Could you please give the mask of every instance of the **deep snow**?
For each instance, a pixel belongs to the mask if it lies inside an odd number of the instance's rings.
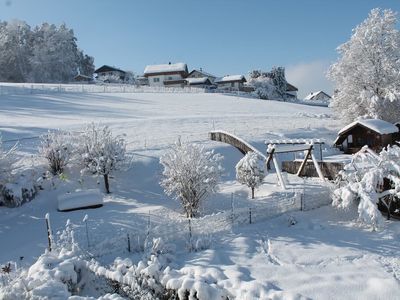
[[[111,262],[116,255],[129,256],[137,263],[141,255],[131,255],[123,249],[113,249],[106,239],[121,236],[130,231],[145,232],[150,217],[152,227],[162,224],[185,222],[178,204],[165,196],[159,184],[162,169],[158,161],[165,149],[179,138],[202,143],[225,156],[223,163],[225,172],[220,189],[203,208],[203,216],[231,209],[231,196],[233,192],[235,208],[245,208],[266,202],[280,190],[274,173],[267,176],[262,187],[255,192],[256,200],[249,200],[249,189],[235,182],[235,166],[242,155],[232,147],[207,140],[209,131],[219,129],[231,132],[249,142],[265,154],[264,140],[310,138],[323,139],[331,145],[341,124],[334,119],[329,108],[212,94],[166,94],[160,93],[104,94],[54,93],[50,94],[0,95],[0,129],[7,146],[11,147],[14,139],[20,139],[18,153],[23,160],[18,164],[22,169],[33,165],[42,171],[43,161],[34,159],[39,141],[35,137],[51,129],[59,128],[79,131],[84,123],[94,121],[108,124],[118,134],[126,134],[128,150],[134,157],[132,168],[127,171],[117,172],[111,180],[111,194],[104,197],[104,206],[93,210],[81,210],[64,213],[57,211],[57,195],[80,188],[103,188],[101,179],[85,177],[83,182],[76,182],[80,176],[77,169],[68,169],[63,180],[56,180],[43,191],[32,201],[14,209],[0,207],[0,264],[12,260],[23,266],[31,265],[47,246],[47,240],[44,217],[49,211],[54,232],[62,229],[68,218],[83,229],[83,220],[87,213],[90,238],[93,243],[102,241],[111,253],[97,258],[104,264]],[[400,225],[395,221],[386,222],[385,227],[376,233],[354,222],[356,215],[349,212],[336,211],[329,206],[305,212],[300,211],[252,224],[235,225],[233,229],[214,231],[209,249],[188,253],[184,247],[178,247],[172,264],[173,268],[194,278],[198,275],[213,274],[218,283],[239,299],[271,297],[284,298],[309,297],[315,299],[396,299],[400,275],[399,249]],[[328,190],[317,180],[305,180],[289,176],[289,191],[303,189],[314,198],[328,199]],[[84,234],[77,235],[83,244],[87,242]],[[292,154],[281,158],[293,159]],[[329,149],[323,153],[333,152]]]

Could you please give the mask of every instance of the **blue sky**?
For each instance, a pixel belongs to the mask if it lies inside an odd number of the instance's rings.
[[[375,7],[388,8],[400,12],[400,0],[333,0],[329,1],[317,0],[282,0],[278,1],[256,0],[239,1],[235,0],[148,0],[144,1],[122,0],[0,0],[0,20],[22,19],[28,22],[31,26],[45,22],[59,24],[64,22],[75,31],[80,49],[95,57],[96,66],[107,64],[141,74],[146,64],[176,62],[186,62],[190,69],[200,67],[216,75],[239,74],[246,74],[253,69],[269,69],[273,66],[285,66],[288,80],[298,86],[300,96],[304,96],[313,90],[323,89],[332,92],[332,86],[324,77],[324,73],[330,64],[337,59],[336,47],[350,38],[352,29],[366,18],[370,10]]]

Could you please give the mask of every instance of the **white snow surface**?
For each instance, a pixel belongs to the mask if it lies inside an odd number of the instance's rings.
[[[340,211],[328,206],[306,211],[295,211],[267,220],[254,213],[253,224],[237,221],[231,229],[229,216],[232,203],[236,212],[247,212],[240,218],[246,221],[249,207],[254,211],[271,203],[276,195],[289,201],[293,192],[281,193],[274,172],[268,174],[258,189],[254,200],[249,199],[249,189],[235,181],[235,165],[243,156],[233,147],[208,140],[208,132],[220,127],[250,143],[262,153],[266,152],[265,140],[324,139],[329,146],[341,124],[333,118],[330,108],[260,100],[215,94],[155,93],[86,93],[45,93],[39,94],[0,95],[0,129],[6,147],[11,147],[18,140],[19,169],[35,168],[40,175],[45,169],[45,161],[35,158],[39,141],[36,137],[54,128],[80,131],[83,125],[91,121],[99,121],[110,126],[115,134],[126,134],[127,150],[134,158],[131,169],[115,172],[110,180],[111,195],[104,195],[104,206],[96,209],[65,212],[57,212],[57,196],[79,189],[103,189],[102,178],[82,176],[77,168],[68,167],[63,179],[57,178],[45,182],[35,199],[17,208],[0,207],[0,240],[0,266],[15,260],[19,268],[28,269],[47,248],[47,234],[44,216],[49,213],[54,236],[65,227],[68,219],[74,225],[76,243],[83,249],[89,249],[103,266],[97,269],[104,270],[118,256],[131,259],[139,271],[158,276],[169,286],[179,289],[183,293],[185,288],[202,293],[206,298],[225,294],[237,299],[397,299],[400,279],[400,264],[398,252],[400,245],[400,225],[398,221],[386,221],[380,230],[374,232],[356,222],[356,211]],[[191,252],[186,249],[187,222],[178,203],[166,196],[159,184],[162,170],[158,159],[178,138],[202,144],[225,157],[222,163],[225,170],[219,190],[201,209],[202,217],[192,223],[199,250]],[[31,269],[31,282],[38,299],[43,299],[57,292],[60,299],[68,299],[70,294],[61,280],[75,280],[71,261],[55,258],[52,263],[61,267],[35,270],[40,264],[47,266],[44,256]],[[131,243],[133,248],[140,244],[150,222],[150,233],[175,241],[168,268],[163,270],[157,261],[144,265],[141,261],[144,252],[126,252],[126,233],[131,232]],[[284,173],[289,191],[304,190],[305,203],[329,203],[329,190],[316,179],[304,179]],[[93,290],[83,295],[73,296],[69,299],[117,299],[118,295],[100,295]],[[279,154],[279,160],[294,159],[292,154]],[[116,270],[112,276],[123,278]],[[327,147],[323,152],[328,154],[332,151]],[[4,291],[0,286],[0,300]],[[195,224],[206,224],[203,228]]]
[[[144,75],[148,74],[152,74],[168,72],[182,72],[186,71],[187,67],[188,66],[184,63],[176,63],[172,64],[168,64],[150,65],[146,66],[144,71]]]
[[[353,122],[349,124],[343,128],[338,132],[339,135],[345,132],[351,128],[358,124],[362,125],[378,133],[383,134],[388,134],[398,132],[399,130],[395,125],[386,121],[378,119],[361,119]]]
[[[186,78],[185,80],[190,84],[198,84],[205,83],[208,79],[208,77],[202,77],[198,78]]]

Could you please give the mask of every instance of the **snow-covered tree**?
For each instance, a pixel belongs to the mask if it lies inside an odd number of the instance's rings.
[[[341,179],[333,193],[333,205],[342,208],[348,208],[355,202],[358,206],[359,220],[375,227],[379,226],[382,217],[378,209],[377,204],[379,203],[387,208],[389,218],[392,202],[400,200],[400,147],[396,146],[388,146],[387,150],[384,150],[378,155],[365,146],[359,153],[355,154],[351,163],[345,166],[344,170],[339,173]]]
[[[39,154],[47,159],[49,165],[50,171],[53,175],[58,175],[63,173],[65,167],[68,163],[73,153],[73,147],[71,133],[59,130],[54,131],[50,131],[46,134],[41,137],[41,144],[39,148]]]
[[[253,92],[258,98],[266,100],[271,99],[276,99],[277,97],[276,89],[271,78],[265,76],[259,75],[261,76],[254,77],[250,77],[249,81],[248,82],[253,88],[254,86],[254,92]]]
[[[274,67],[270,72],[264,72],[260,70],[254,70],[249,73],[249,79],[248,84],[255,88],[254,94],[261,99],[268,100],[268,99],[281,100],[286,100],[287,82],[285,78],[285,69],[282,67]]]
[[[377,118],[392,122],[398,121],[400,117],[400,34],[396,26],[396,13],[389,9],[383,10],[376,8],[370,12],[368,18],[355,28],[350,40],[337,48],[340,56],[337,62],[332,65],[328,73],[328,77],[335,82],[337,92],[333,96],[331,105],[337,114],[345,120],[350,122],[361,116]]]
[[[171,196],[180,201],[187,217],[195,217],[198,213],[199,209],[203,202],[211,193],[215,192],[222,170],[220,163],[222,156],[211,151],[206,151],[203,146],[195,144],[178,142],[167,152],[159,159],[164,168],[162,181],[160,183],[164,188],[165,193],[169,196]]]
[[[81,145],[80,154],[84,167],[83,171],[87,171],[91,173],[103,176],[105,185],[106,192],[110,194],[109,183],[109,176],[113,171],[121,168],[126,162],[127,157],[126,154],[126,144],[125,139],[121,136],[113,136],[111,129],[107,126],[99,125],[92,123],[87,126],[82,135],[80,143]]]
[[[24,82],[27,80],[30,70],[29,60],[31,56],[32,48],[32,33],[30,27],[26,22],[18,20],[12,20],[14,21],[0,23],[0,80],[10,82]]]
[[[12,166],[15,161],[15,155],[16,145],[11,148],[12,149],[6,150],[3,146],[2,137],[0,132],[0,186],[1,186],[9,182],[10,178],[11,178]]]
[[[263,180],[265,176],[264,169],[264,162],[260,158],[258,154],[254,152],[249,152],[236,164],[236,179],[242,184],[246,185],[251,189],[252,195],[252,199],[254,199],[254,192],[255,188],[261,185]]]

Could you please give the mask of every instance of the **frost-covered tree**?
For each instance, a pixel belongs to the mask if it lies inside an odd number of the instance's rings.
[[[12,166],[15,161],[15,155],[16,145],[11,148],[12,149],[6,150],[3,146],[2,137],[0,132],[0,186],[4,185],[5,184],[10,181],[12,170]]]
[[[377,204],[379,203],[387,208],[389,217],[392,204],[400,199],[400,148],[397,146],[388,146],[387,150],[383,150],[379,155],[376,154],[366,146],[361,151],[354,156],[352,162],[345,166],[344,170],[340,172],[340,181],[333,193],[333,205],[342,208],[348,208],[355,202],[358,207],[359,220],[366,223],[371,224],[374,228],[380,225],[381,218],[381,214],[378,209]]]
[[[254,199],[254,192],[255,188],[261,185],[263,180],[265,176],[264,169],[264,162],[260,159],[259,155],[254,152],[249,152],[236,164],[236,178],[240,183],[245,185],[251,188],[252,195],[252,199]]]
[[[32,54],[32,34],[30,26],[26,22],[18,20],[12,20],[14,21],[0,23],[0,80],[10,82],[25,82],[27,79],[31,69],[30,67],[29,60]]]
[[[85,129],[81,137],[81,145],[80,154],[84,167],[83,171],[85,171],[102,176],[103,176],[105,185],[106,192],[110,194],[109,183],[109,176],[112,172],[121,168],[126,162],[127,157],[126,154],[126,144],[125,139],[121,136],[113,136],[111,130],[108,126],[98,125],[94,123],[90,123]]]
[[[285,72],[283,67],[275,67],[269,72],[264,72],[260,70],[254,70],[249,73],[249,79],[248,84],[255,88],[254,93],[258,98],[266,100],[270,99],[279,100],[286,100],[286,96],[287,84],[285,77]]]
[[[213,151],[206,151],[203,146],[195,144],[178,142],[167,152],[159,159],[164,168],[162,181],[160,183],[164,188],[165,193],[169,196],[171,196],[180,201],[187,217],[191,218],[196,216],[202,203],[211,193],[215,192],[222,170],[220,162],[223,157],[218,154],[214,154]]]
[[[376,8],[370,12],[368,18],[355,28],[349,41],[341,45],[337,49],[340,55],[338,61],[331,66],[327,77],[335,82],[337,92],[333,96],[331,105],[337,114],[345,120],[350,122],[361,116],[383,119],[390,122],[398,121],[400,117],[400,34],[396,26],[396,13],[389,9],[383,10]]]
[[[63,173],[65,167],[68,163],[73,153],[73,146],[71,134],[60,130],[50,131],[46,134],[41,136],[41,144],[39,148],[39,154],[47,159],[49,165],[50,171],[53,175],[58,175]]]

